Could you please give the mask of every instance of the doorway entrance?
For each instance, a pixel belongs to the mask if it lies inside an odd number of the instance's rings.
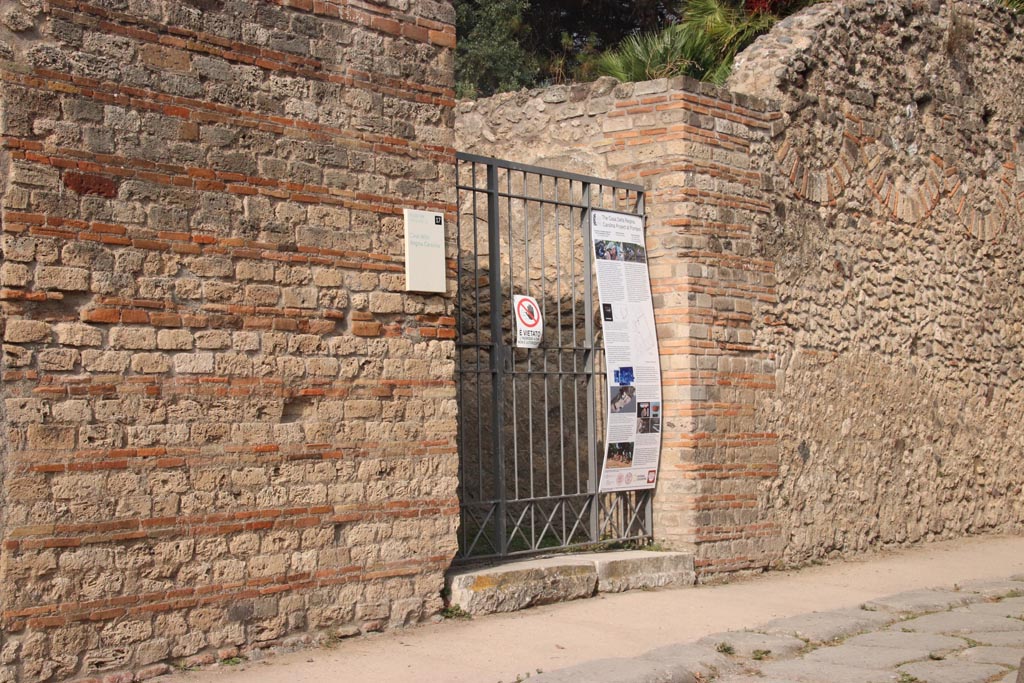
[[[640,186],[462,153],[457,156],[458,219],[456,376],[459,408],[460,498],[461,520],[457,561],[510,557],[611,542],[642,541],[651,537],[652,491],[597,493],[603,452],[606,384],[600,318],[590,234],[590,210],[603,209],[644,215],[644,192]],[[537,348],[517,347],[513,303],[517,294],[534,299],[544,326]]]

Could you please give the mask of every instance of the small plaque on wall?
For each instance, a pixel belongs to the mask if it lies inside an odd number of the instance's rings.
[[[405,229],[405,257],[406,291],[446,293],[445,242],[444,217],[442,213],[404,209]]]

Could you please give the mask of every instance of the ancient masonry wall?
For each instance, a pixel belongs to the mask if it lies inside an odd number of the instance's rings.
[[[0,3],[0,99],[3,260],[0,278],[3,319],[2,484],[0,488],[0,681],[137,681],[168,671],[168,662],[203,663],[275,644],[309,642],[319,634],[336,637],[415,622],[438,612],[443,573],[454,553],[457,521],[453,325],[450,297],[405,295],[402,268],[402,209],[412,207],[453,213],[452,78],[453,14],[448,3],[431,1],[229,0],[50,0]]]
[[[794,563],[886,545],[1022,527],[1024,513],[1024,305],[1024,17],[990,2],[866,2],[826,4],[788,21],[746,51],[730,84],[733,88],[778,100],[786,124],[784,132],[755,150],[758,165],[775,177],[775,212],[758,245],[762,254],[776,263],[777,303],[756,314],[755,343],[777,359],[776,391],[756,407],[762,430],[779,434],[779,473],[760,498],[761,515],[778,523],[785,540],[783,562]]]
[[[1024,99],[1024,21],[1004,8],[968,2],[863,1],[822,4],[783,22],[740,57],[727,91],[679,79],[618,86],[611,82],[512,94],[457,106],[457,144],[461,149],[641,182],[649,189],[648,228],[668,420],[663,437],[663,469],[656,496],[655,535],[675,547],[694,547],[705,580],[716,572],[795,563],[882,546],[981,532],[1020,529],[1024,520],[1022,425],[1024,338]]]

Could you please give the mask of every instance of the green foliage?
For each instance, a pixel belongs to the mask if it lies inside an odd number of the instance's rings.
[[[527,49],[536,55],[540,68],[540,81],[546,83],[591,80],[597,76],[596,61],[601,53],[633,33],[652,31],[678,19],[675,9],[675,0],[561,0],[554,2],[547,0],[530,0],[530,5],[523,18],[532,28]]]
[[[531,29],[523,22],[523,14],[529,5],[529,0],[458,0],[456,4],[458,39],[456,51],[456,92],[459,97],[476,97],[519,88],[534,83],[539,69],[537,59],[523,47]]]
[[[659,32],[629,36],[615,49],[604,53],[597,60],[596,67],[599,74],[614,77],[622,81],[640,81],[680,75],[688,75],[700,78],[712,66],[706,38],[689,33],[676,24]]]
[[[599,72],[626,81],[685,75],[715,83],[722,83],[729,76],[735,56],[758,36],[771,28],[779,17],[768,10],[776,8],[790,13],[807,3],[778,4],[777,8],[766,2],[751,4],[729,0],[684,0],[680,8],[681,22],[656,33],[628,38],[614,50],[605,53],[598,62]]]
[[[441,610],[440,614],[444,619],[467,620],[471,619],[472,615],[467,612],[459,605],[451,605]]]
[[[544,0],[455,0],[458,43],[455,56],[457,96],[476,97],[519,88],[568,81],[591,80],[597,76],[596,61],[601,53],[636,31],[650,31],[679,19],[674,12],[675,0],[562,0],[555,2]]]
[[[455,0],[458,41],[455,58],[457,96],[476,97],[526,87],[569,81],[587,81],[604,74],[628,81],[684,75],[721,84],[730,73],[735,56],[780,19],[821,0],[558,0]],[[1001,0],[1008,8],[1024,12],[1024,0]]]
[[[736,54],[749,45],[760,35],[768,31],[779,18],[772,13],[760,10],[749,11],[743,3],[737,4],[724,0],[685,0],[681,28],[695,35],[704,35],[708,45],[710,66],[700,77],[705,80],[720,84],[728,77]]]

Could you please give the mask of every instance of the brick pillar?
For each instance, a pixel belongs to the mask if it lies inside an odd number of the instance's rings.
[[[619,179],[644,183],[648,190],[648,244],[654,302],[660,340],[665,410],[661,474],[655,500],[655,538],[673,547],[695,551],[701,574],[765,567],[779,550],[774,525],[758,516],[758,489],[761,482],[777,473],[775,435],[758,432],[755,407],[774,387],[774,362],[753,343],[752,320],[758,303],[774,301],[774,264],[757,258],[753,232],[771,210],[763,177],[751,167],[750,142],[764,136],[772,121],[778,118],[764,103],[682,79],[634,84],[631,98],[617,99],[605,122],[602,149]]]

